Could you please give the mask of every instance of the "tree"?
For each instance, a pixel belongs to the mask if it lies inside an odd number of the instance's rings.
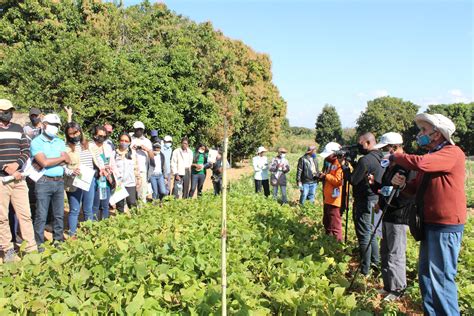
[[[432,114],[437,113],[442,114],[450,118],[454,123],[456,127],[456,130],[453,136],[453,140],[469,155],[474,155],[474,102],[469,103],[442,104],[436,105],[430,105],[426,112]]]
[[[416,133],[416,128],[414,124],[414,119],[420,107],[409,101],[402,100],[404,99],[387,96],[368,101],[366,109],[361,114],[357,120],[357,125],[356,130],[358,135],[368,132],[371,132],[378,138],[385,133],[390,132],[397,132],[402,134],[405,144],[408,150],[412,150],[412,142]]]
[[[315,140],[321,147],[330,142],[341,142],[342,138],[342,129],[340,119],[335,107],[326,103],[321,112],[318,116],[316,122],[316,135]]]

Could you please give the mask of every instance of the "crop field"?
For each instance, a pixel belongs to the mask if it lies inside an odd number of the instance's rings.
[[[67,241],[58,249],[48,246],[44,253],[26,255],[19,264],[0,264],[0,315],[17,314],[40,314],[133,315],[172,314],[205,315],[220,313],[221,304],[220,267],[220,224],[221,200],[206,192],[202,198],[193,200],[168,200],[162,208],[149,205],[137,210],[130,215],[119,215],[103,222],[83,223],[76,240]],[[356,245],[352,222],[349,223],[349,240],[348,244],[338,243],[331,237],[326,236],[322,226],[321,193],[318,187],[317,205],[301,208],[293,204],[282,206],[275,201],[253,193],[253,183],[251,177],[246,176],[231,184],[228,201],[228,308],[231,315],[306,315],[361,315],[382,314],[389,315],[421,313],[419,289],[416,278],[417,244],[409,237],[408,258],[409,287],[403,300],[395,303],[382,303],[376,291],[381,285],[379,276],[358,280],[354,291],[350,294],[347,288],[356,265]],[[471,218],[465,230],[457,278],[462,314],[473,314],[474,288],[474,245],[473,222]],[[297,194],[296,187],[289,187],[290,197],[295,198]],[[289,155],[294,167],[297,156]],[[294,168],[289,177],[294,178]]]

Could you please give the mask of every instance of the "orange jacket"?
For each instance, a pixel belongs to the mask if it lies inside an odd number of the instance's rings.
[[[324,200],[324,204],[329,204],[337,207],[341,207],[342,196],[343,172],[342,167],[338,160],[334,160],[336,161],[331,165],[330,170],[325,177],[323,190]],[[338,188],[339,192],[338,197],[333,197],[334,188]]]

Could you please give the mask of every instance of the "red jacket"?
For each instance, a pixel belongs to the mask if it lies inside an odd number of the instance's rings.
[[[432,177],[427,186],[424,198],[424,222],[430,224],[458,225],[466,223],[467,214],[465,188],[465,155],[459,147],[452,145],[447,145],[438,151],[423,155],[394,154],[393,161],[397,164],[407,169],[418,171],[417,177],[411,182],[409,182],[403,192],[410,194],[415,194],[420,184],[424,173],[431,173]]]

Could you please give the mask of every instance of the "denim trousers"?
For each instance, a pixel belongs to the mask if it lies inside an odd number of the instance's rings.
[[[283,186],[277,185],[273,187],[273,198],[276,200],[278,200],[278,195],[279,187],[281,192],[282,197],[281,199],[281,203],[284,204],[288,202],[287,197],[287,193],[286,186]]]
[[[309,183],[302,183],[303,189],[301,192],[300,199],[300,203],[302,206],[305,202],[305,201],[309,199],[312,205],[314,203],[315,199],[315,193],[317,188],[317,184],[316,182],[313,182]]]
[[[419,279],[425,315],[460,315],[458,302],[457,287],[455,282],[455,278],[457,271],[457,264],[460,251],[463,232],[441,232],[425,224],[425,239],[421,241],[419,257]]]
[[[154,174],[150,177],[150,181],[152,188],[153,192],[152,195],[153,199],[162,199],[165,195],[169,195],[165,184],[165,180],[163,174]]]
[[[68,218],[69,228],[69,235],[73,237],[76,233],[81,206],[83,210],[84,214],[84,220],[93,220],[93,207],[96,188],[96,181],[92,181],[88,192],[77,188],[75,192],[67,192],[67,195],[69,203],[69,214]]]
[[[94,196],[93,211],[93,216],[92,220],[94,221],[108,218],[109,216],[109,202],[111,195],[111,190],[109,186],[107,186],[106,191],[107,192],[106,199],[102,200],[100,200],[99,186],[96,183],[96,188]],[[102,213],[99,217],[99,212],[101,209]]]
[[[374,224],[372,221],[373,217],[372,215],[373,209],[376,203],[376,200],[367,200],[357,201],[354,202],[354,208],[353,212],[355,229],[359,245],[359,250],[361,261],[361,274],[368,275],[371,265],[378,266],[380,261],[378,241],[376,235],[372,240],[369,247],[368,247],[374,228]]]
[[[196,191],[197,188],[197,195],[200,196],[202,195],[202,191],[204,183],[206,178],[206,174],[192,174],[191,183],[191,187],[188,198],[192,198],[194,196],[194,192]]]
[[[63,241],[64,239],[63,233],[64,233],[64,180],[53,181],[43,176],[37,181],[35,186],[36,204],[36,211],[34,224],[35,238],[38,245],[44,244],[44,231],[50,205],[52,206],[53,218],[53,239],[56,241]]]

